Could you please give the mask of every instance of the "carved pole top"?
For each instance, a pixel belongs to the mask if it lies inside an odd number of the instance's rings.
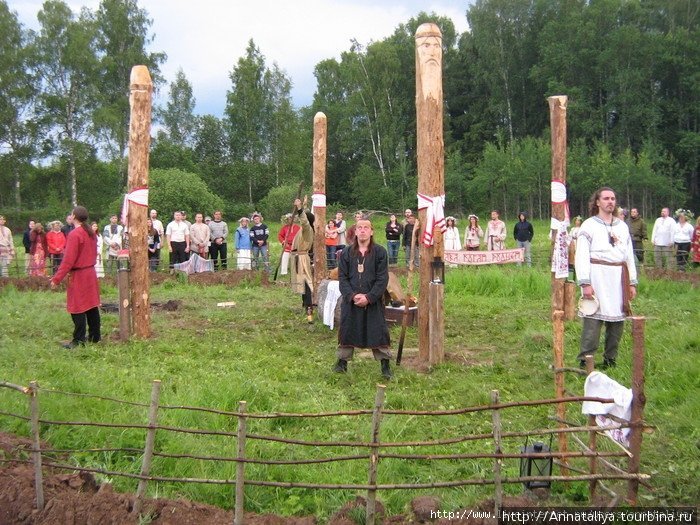
[[[130,89],[148,89],[149,91],[153,89],[153,85],[151,77],[147,67],[144,65],[137,65],[132,67],[130,78]]]
[[[314,122],[318,122],[322,120],[324,121],[328,118],[326,116],[322,111],[321,113],[320,111],[316,113],[314,117]]]
[[[551,107],[557,104],[563,109],[567,109],[567,105],[568,97],[565,95],[554,95],[556,96],[551,96],[547,99]]]
[[[440,29],[437,24],[433,23],[424,23],[419,26],[416,31],[415,38],[416,40],[420,38],[429,37],[433,37],[442,38],[442,34]]]

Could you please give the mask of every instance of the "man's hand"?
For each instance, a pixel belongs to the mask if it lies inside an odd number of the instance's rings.
[[[190,251],[190,247],[188,244],[185,249],[185,253],[189,253]]]
[[[583,285],[581,288],[582,294],[585,299],[590,299],[594,296],[594,291],[593,287],[589,284],[587,285]]]
[[[355,306],[361,307],[365,307],[369,305],[369,301],[366,295],[364,294],[357,294],[353,296],[353,302]]]
[[[637,287],[633,285],[630,285],[630,300],[634,300],[637,294]]]
[[[51,290],[55,290],[58,286],[54,281],[50,281],[50,286]]]
[[[169,242],[168,245],[168,251],[170,252],[174,251],[172,249],[172,246]]]

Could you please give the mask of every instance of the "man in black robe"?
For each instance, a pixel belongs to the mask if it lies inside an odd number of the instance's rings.
[[[339,341],[337,353],[338,360],[334,368],[335,372],[343,373],[347,371],[347,361],[352,359],[354,348],[371,348],[375,359],[381,361],[381,372],[384,378],[390,379],[392,375],[389,362],[392,356],[389,350],[390,338],[384,315],[383,295],[388,283],[388,259],[386,249],[373,242],[373,229],[370,221],[363,218],[356,223],[355,228],[356,235],[352,245],[343,251],[338,262],[339,272],[339,287],[341,295],[341,315],[338,337]]]

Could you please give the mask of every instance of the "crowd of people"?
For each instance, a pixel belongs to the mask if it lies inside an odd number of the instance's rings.
[[[150,210],[148,222],[148,253],[150,271],[157,271],[161,266],[161,255],[164,249],[168,252],[168,268],[172,270],[176,264],[187,262],[193,254],[212,263],[204,268],[223,270],[228,268],[229,227],[219,209],[210,217],[196,212],[193,222],[188,221],[185,211],[175,211],[170,222],[164,225],[156,210]],[[668,208],[663,208],[653,227],[650,238],[647,232],[647,225],[636,208],[619,208],[615,212],[629,228],[635,257],[640,265],[645,263],[645,241],[650,241],[654,266],[685,271],[688,267],[700,265],[700,218],[692,224],[692,214],[686,210],[677,210],[675,221]],[[24,269],[27,275],[38,276],[55,275],[64,256],[68,234],[74,229],[73,215],[67,215],[64,222],[57,220],[45,224],[30,220],[22,238],[25,251]],[[478,215],[470,214],[462,233],[454,216],[445,217],[446,229],[443,237],[445,251],[506,250],[507,228],[498,210],[493,210],[487,223],[482,228]],[[237,269],[271,271],[269,243],[270,229],[259,212],[253,212],[250,217],[241,217],[232,233]],[[385,227],[386,245],[389,266],[398,265],[401,250],[406,267],[419,268],[420,223],[410,208],[406,209],[401,220],[391,213]],[[115,214],[102,229],[95,221],[89,225],[97,235],[97,259],[95,268],[98,278],[116,272],[119,252],[127,247],[128,233]],[[338,258],[345,246],[353,243],[355,226],[347,224],[341,210],[323,226],[328,269],[337,268]],[[532,244],[534,229],[525,212],[520,212],[511,233],[515,247],[523,249],[525,265],[532,266]],[[283,225],[276,238],[283,250],[278,270],[279,275],[288,275],[292,243],[300,228],[293,220],[292,213],[282,217]],[[8,276],[8,266],[17,255],[4,218],[0,218],[0,276]],[[570,247],[570,265],[573,269],[577,236],[582,220],[576,217],[568,236]],[[358,211],[354,216],[355,222],[365,214]]]

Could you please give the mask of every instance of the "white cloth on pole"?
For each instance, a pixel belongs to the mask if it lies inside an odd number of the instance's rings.
[[[447,230],[444,213],[445,195],[432,197],[418,193],[417,195],[418,199],[418,210],[427,209],[427,216],[426,223],[423,230],[423,245],[430,246],[434,245],[433,233],[436,227],[443,233]]]

